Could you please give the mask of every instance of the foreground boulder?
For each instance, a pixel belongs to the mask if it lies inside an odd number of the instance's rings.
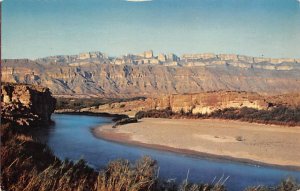
[[[56,100],[51,95],[51,93],[48,88],[46,88],[39,86],[28,85],[18,84],[1,84],[1,120],[3,123],[8,122],[23,126],[31,126],[46,125],[50,124],[51,120],[51,115],[55,109]]]

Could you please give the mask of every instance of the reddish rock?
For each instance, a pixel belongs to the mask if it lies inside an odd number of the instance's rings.
[[[1,120],[4,122],[8,121],[13,122],[19,125],[24,125],[28,126],[37,125],[43,125],[51,123],[51,114],[54,112],[56,100],[51,95],[51,93],[48,88],[46,88],[39,86],[28,85],[14,84],[3,84],[1,87]]]

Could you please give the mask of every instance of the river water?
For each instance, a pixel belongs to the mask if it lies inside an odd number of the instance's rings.
[[[229,190],[238,191],[250,186],[262,184],[265,185],[271,185],[278,184],[280,180],[289,176],[295,177],[300,182],[300,171],[295,171],[287,170],[275,167],[264,166],[260,166],[226,160],[203,158],[168,152],[128,145],[125,145],[96,138],[91,131],[92,128],[104,124],[111,123],[111,118],[98,117],[94,116],[71,115],[61,114],[53,114],[52,118],[56,124],[49,128],[40,130],[35,136],[50,147],[56,156],[62,159],[67,158],[75,161],[81,158],[85,159],[89,165],[96,169],[100,169],[106,166],[109,161],[122,158],[127,159],[133,162],[144,155],[148,155],[158,161],[159,169],[159,177],[167,179],[174,179],[178,182],[183,181],[186,177],[189,170],[189,181],[202,182],[211,182],[215,179],[218,180],[223,177],[223,179],[229,177],[225,184]]]

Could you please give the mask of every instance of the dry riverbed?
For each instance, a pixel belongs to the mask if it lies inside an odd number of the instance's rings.
[[[212,156],[220,158],[227,158],[233,160],[283,166],[300,170],[300,126],[292,127],[273,125],[267,125],[237,121],[233,121],[214,119],[199,119],[195,120],[187,119],[161,119],[145,118],[136,123],[123,125],[113,129],[111,125],[107,125],[96,128],[93,131],[96,136],[106,139],[114,141],[138,145],[159,149],[167,150],[189,154],[207,156]]]

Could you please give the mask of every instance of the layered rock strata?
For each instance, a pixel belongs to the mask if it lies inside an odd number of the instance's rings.
[[[76,95],[80,96],[84,95],[88,96],[90,95],[102,97],[116,97],[120,98],[127,97],[143,96],[148,97],[158,97],[163,95],[193,93],[224,90],[229,91],[238,91],[257,92],[261,94],[273,94],[300,93],[300,59],[282,59],[260,58],[231,54],[191,54],[178,57],[173,54],[160,54],[156,57],[151,50],[144,53],[139,55],[128,54],[122,57],[108,57],[101,53],[84,53],[79,55],[63,56],[56,56],[33,60],[24,59],[18,60],[3,60],[2,65],[2,81],[8,82],[41,85],[49,87],[52,92],[57,95]]]

